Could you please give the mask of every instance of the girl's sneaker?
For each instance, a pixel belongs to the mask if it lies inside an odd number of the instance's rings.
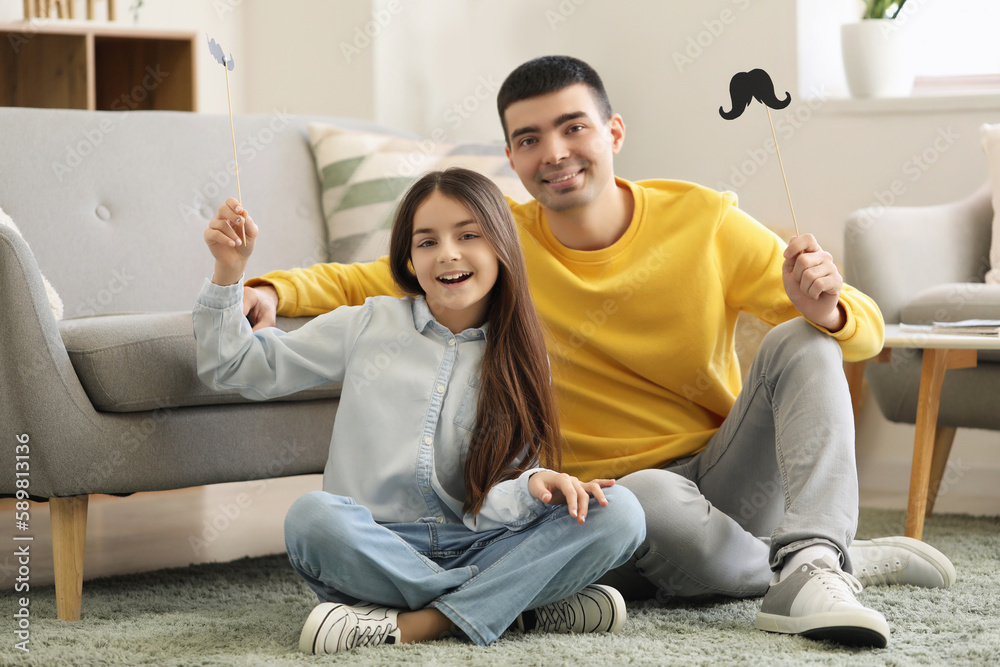
[[[330,654],[348,650],[362,646],[397,643],[402,641],[397,621],[398,611],[389,608],[372,605],[362,605],[352,606],[330,602],[322,603],[315,607],[306,620],[300,638],[299,647],[300,651],[311,654]]]
[[[616,589],[605,585],[591,584],[577,593],[562,600],[523,612],[515,620],[514,627],[524,632],[591,633],[603,632],[620,633],[626,618],[626,609],[623,597]]]

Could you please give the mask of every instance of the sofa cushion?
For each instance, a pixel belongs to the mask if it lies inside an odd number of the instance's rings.
[[[929,288],[918,293],[901,311],[901,321],[910,324],[929,324],[935,321],[952,322],[971,319],[1000,319],[1000,284],[966,283],[946,283]],[[1000,350],[979,351],[978,357],[979,361],[1000,361]]]
[[[989,169],[992,194],[992,202],[994,214],[992,229],[992,237],[990,253],[990,268],[985,277],[985,283],[1000,284],[1000,124],[985,124],[980,127],[982,144],[986,155]]]
[[[234,392],[219,392],[211,390],[199,380],[196,370],[196,349],[190,312],[117,314],[64,320],[59,326],[64,343],[80,382],[97,410],[107,412],[136,412],[168,407],[244,403],[254,402]],[[300,400],[337,397],[340,393],[340,384],[306,390],[277,400]],[[278,318],[278,326],[286,331],[295,330],[311,318]]]
[[[412,140],[384,134],[354,131],[330,124],[310,123],[307,127],[322,189],[322,204],[327,226],[330,259],[334,262],[370,261],[387,254],[392,218],[398,202],[411,183],[428,170],[459,166],[477,171],[491,178],[505,195],[522,202],[531,198],[509,165],[502,144],[450,144],[430,139]]]

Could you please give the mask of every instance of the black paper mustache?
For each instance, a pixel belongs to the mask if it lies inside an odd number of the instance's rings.
[[[732,110],[726,113],[721,105],[718,112],[725,120],[732,120],[738,118],[754,99],[773,109],[783,109],[791,103],[791,95],[786,91],[784,100],[779,100],[776,96],[773,83],[767,72],[762,69],[754,69],[748,72],[739,72],[732,77],[730,85],[730,93],[732,104]]]

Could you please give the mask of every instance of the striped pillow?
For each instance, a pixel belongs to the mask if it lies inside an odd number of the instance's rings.
[[[321,183],[323,209],[327,226],[330,261],[341,263],[370,261],[387,254],[393,215],[402,196],[410,185],[427,171],[455,166],[469,168],[490,177],[505,195],[522,202],[531,198],[510,166],[501,144],[446,144],[429,140],[411,140],[388,135],[356,131],[326,124],[310,123],[307,128]]]

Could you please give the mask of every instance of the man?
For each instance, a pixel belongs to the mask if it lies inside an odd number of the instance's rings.
[[[543,57],[521,65],[505,81],[497,98],[510,164],[535,199],[525,204],[510,203],[519,226],[535,303],[546,328],[565,441],[563,470],[582,478],[614,477],[638,496],[647,516],[647,539],[627,564],[602,579],[635,596],[764,595],[757,628],[861,645],[886,646],[890,630],[883,616],[855,600],[861,586],[852,571],[868,582],[948,587],[956,575],[946,556],[919,541],[899,537],[853,543],[858,507],[852,411],[841,360],[869,358],[882,348],[883,320],[873,301],[844,283],[831,258],[808,233],[787,244],[737,208],[735,196],[679,181],[628,182],[613,176],[613,159],[625,142],[625,122],[612,110],[600,78],[586,63],[568,57]],[[258,327],[274,323],[274,315],[312,314],[393,290],[387,266],[382,260],[370,264],[328,265],[272,274],[247,282],[245,306]],[[776,326],[764,339],[747,378],[741,381],[733,340],[738,312],[747,311]]]

